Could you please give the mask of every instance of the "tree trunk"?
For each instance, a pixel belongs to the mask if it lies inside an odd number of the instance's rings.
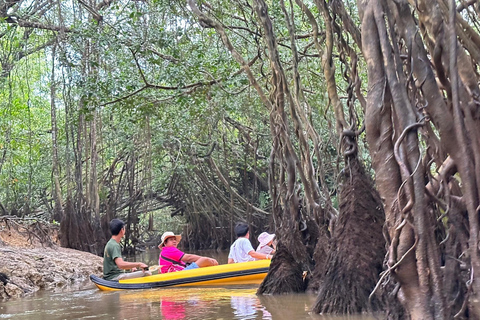
[[[322,277],[322,281],[313,310],[317,313],[330,313],[351,314],[383,310],[382,298],[377,294],[368,299],[378,280],[383,267],[383,261],[386,253],[382,231],[384,220],[383,207],[379,195],[373,187],[373,182],[366,174],[356,155],[346,157],[346,166],[343,172],[341,189],[339,197],[339,215],[333,232],[329,251],[326,257],[326,270]]]
[[[411,319],[440,319],[478,315],[472,303],[479,290],[473,276],[479,267],[478,234],[479,179],[480,147],[478,106],[475,102],[479,94],[478,81],[465,49],[474,57],[478,54],[463,36],[472,31],[462,24],[461,18],[456,12],[454,1],[412,1],[410,7],[407,2],[368,1],[358,3],[362,21],[362,47],[368,66],[369,90],[366,117],[366,130],[378,187],[385,204],[386,218],[390,244],[388,270],[400,284],[399,297]],[[441,243],[444,226],[436,220],[444,219],[448,227],[445,252]],[[441,270],[444,265],[449,270],[457,273],[455,278]],[[463,47],[458,43],[456,29],[464,43]],[[469,276],[463,271],[466,264],[470,267]],[[456,179],[461,179],[461,191],[457,186]],[[427,147],[426,152],[421,147],[424,143]],[[436,164],[436,170],[430,167],[432,163]],[[417,21],[412,12],[419,15]],[[469,250],[468,259],[464,250]],[[470,230],[465,229],[465,222]]]
[[[52,59],[51,84],[50,100],[51,102],[51,114],[52,136],[52,162],[53,184],[54,188],[53,192],[54,204],[54,208],[53,219],[58,222],[62,221],[64,216],[62,192],[59,179],[58,149],[57,136],[57,128],[56,105],[55,101],[56,97],[56,92],[55,69],[55,59]],[[55,57],[56,45],[54,45],[52,49],[52,56]]]

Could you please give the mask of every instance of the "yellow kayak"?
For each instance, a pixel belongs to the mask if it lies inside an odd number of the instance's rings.
[[[169,273],[160,274],[132,279],[127,279],[118,281],[106,280],[91,274],[90,278],[100,290],[104,290],[109,291],[114,290],[137,289],[143,289],[167,287],[192,286],[216,286],[246,284],[259,284],[265,277],[268,272],[271,260],[260,260],[248,262],[228,264]]]

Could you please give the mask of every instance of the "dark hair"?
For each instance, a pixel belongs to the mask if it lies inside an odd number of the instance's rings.
[[[246,235],[248,233],[249,229],[248,225],[246,223],[240,222],[242,223],[237,223],[235,227],[234,228],[235,233],[237,237],[242,237]]]
[[[110,222],[110,230],[113,236],[115,236],[119,234],[121,230],[125,225],[125,224],[122,220],[118,219],[112,219]]]

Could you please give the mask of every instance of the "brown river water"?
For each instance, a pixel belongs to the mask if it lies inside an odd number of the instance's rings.
[[[40,291],[32,296],[0,302],[0,319],[43,319],[47,320],[68,319],[163,319],[167,320],[234,319],[256,319],[289,320],[304,319],[335,320],[365,320],[382,319],[371,315],[327,316],[312,314],[310,311],[316,296],[308,294],[294,294],[278,296],[259,296],[255,295],[257,286],[214,287],[165,288],[141,290],[109,291],[100,291],[90,282],[88,282],[62,292]],[[127,260],[143,261],[150,265],[158,264],[158,250],[152,250],[140,254],[133,258]],[[207,252],[203,251],[196,253],[216,258],[221,263],[226,263],[227,257],[227,252]]]

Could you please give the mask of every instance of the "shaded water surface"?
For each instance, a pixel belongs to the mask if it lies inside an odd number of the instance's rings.
[[[44,319],[48,320],[65,319],[163,319],[167,320],[234,319],[268,319],[277,320],[307,319],[332,320],[372,320],[373,316],[360,316],[338,317],[314,315],[309,312],[315,298],[313,295],[305,294],[274,296],[255,296],[257,286],[216,287],[164,288],[143,290],[107,291],[100,291],[91,283],[87,283],[79,289],[63,292],[55,292],[39,291],[33,296],[0,302],[0,319]],[[159,251],[143,253],[135,258],[146,262],[151,265],[155,263]],[[199,253],[205,255],[214,256],[222,264],[227,254]]]
[[[256,288],[248,287],[230,288],[178,288],[132,291],[116,291],[102,292],[96,289],[85,289],[80,291],[59,293],[41,292],[32,297],[11,300],[0,303],[0,319],[43,319],[47,320],[66,319],[154,319],[177,320],[189,319],[193,320],[208,319],[274,319],[284,320],[303,319],[336,319],[340,320],[347,319],[366,320],[375,318],[366,316],[344,317],[329,317],[309,314],[309,309],[313,302],[314,296],[304,294],[298,295],[269,296],[261,297],[255,295]]]

